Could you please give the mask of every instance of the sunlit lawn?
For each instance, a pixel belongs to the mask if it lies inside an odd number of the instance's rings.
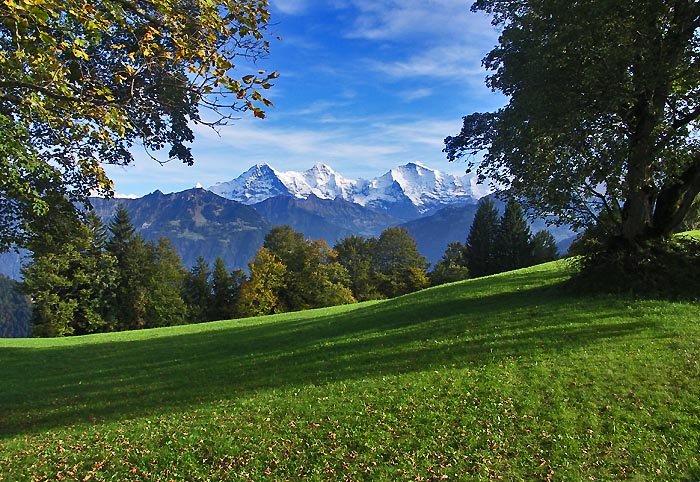
[[[700,479],[700,305],[613,297],[582,297],[562,287],[569,274],[563,262],[436,288],[393,300],[268,317],[137,332],[52,340],[0,340],[0,480],[346,480],[487,480],[501,477],[505,480],[696,480]]]

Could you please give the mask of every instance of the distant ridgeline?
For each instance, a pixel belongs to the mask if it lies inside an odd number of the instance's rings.
[[[370,181],[344,179],[326,166],[318,165],[304,173],[278,172],[268,166],[256,166],[232,181],[212,186],[209,190],[194,189],[168,194],[157,191],[137,199],[93,199],[94,208],[106,223],[110,221],[119,204],[125,205],[136,228],[147,240],[156,241],[162,236],[168,238],[187,268],[192,267],[201,255],[211,266],[219,255],[229,268],[248,270],[248,264],[273,226],[288,225],[309,239],[322,239],[332,246],[337,241],[352,235],[368,237],[377,236],[388,227],[401,226],[408,230],[416,242],[420,252],[434,267],[451,242],[465,242],[480,196],[472,192],[467,180],[441,173],[410,162]],[[0,273],[18,280],[22,259],[16,253],[0,254]],[[560,253],[565,253],[575,234],[566,227],[548,227],[554,236]],[[531,230],[535,232],[546,227],[544,220],[535,220]],[[499,212],[504,209],[503,203],[496,201]]]
[[[5,338],[24,337],[28,336],[30,330],[31,308],[30,298],[16,291],[19,283],[0,274],[0,338]]]

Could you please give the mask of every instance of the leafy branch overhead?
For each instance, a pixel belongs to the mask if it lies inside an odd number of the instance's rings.
[[[0,7],[0,146],[4,154],[0,163],[4,175],[0,183],[0,196],[7,205],[0,209],[0,251],[17,238],[24,221],[49,209],[43,197],[48,191],[66,196],[73,201],[85,201],[90,192],[109,193],[113,187],[101,166],[105,164],[126,165],[133,161],[131,148],[138,144],[161,163],[176,159],[190,165],[194,161],[188,144],[193,140],[192,123],[217,125],[247,110],[260,119],[265,117],[264,109],[273,103],[263,95],[277,74],[249,68],[270,51],[264,34],[269,17],[267,0],[100,0],[88,3],[78,0],[5,0]],[[168,148],[165,157],[156,152]]]
[[[487,177],[525,202],[538,215],[553,215],[580,228],[604,224],[610,238],[628,246],[669,235],[681,226],[700,190],[700,2],[685,0],[589,0],[578,2],[559,0],[535,1],[477,0],[472,9],[493,15],[493,23],[503,28],[498,45],[484,58],[484,66],[491,71],[486,84],[508,96],[508,104],[496,112],[467,115],[461,133],[445,140],[448,159],[469,158],[483,180]]]

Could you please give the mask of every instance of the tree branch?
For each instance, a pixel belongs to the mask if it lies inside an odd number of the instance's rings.
[[[5,89],[12,89],[16,88],[33,90],[41,93],[56,100],[75,102],[82,101],[77,97],[59,94],[46,87],[26,82],[16,82],[0,81],[0,88]],[[4,95],[5,98],[10,96]]]

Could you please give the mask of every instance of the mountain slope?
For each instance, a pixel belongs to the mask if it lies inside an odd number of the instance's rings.
[[[203,256],[212,266],[217,256],[221,256],[228,269],[244,268],[253,257],[270,228],[270,224],[251,207],[221,197],[202,189],[193,189],[177,193],[165,194],[158,191],[138,199],[92,199],[95,210],[107,223],[111,219],[118,205],[124,204],[131,216],[134,225],[148,240],[156,240],[161,237],[167,237],[176,249],[186,267],[192,266],[198,256]]]
[[[700,306],[694,303],[579,296],[563,286],[568,276],[565,263],[550,263],[539,267],[438,287],[391,300],[267,317],[135,332],[49,340],[0,340],[3,389],[0,393],[0,476],[5,480],[171,480],[334,480],[345,477],[355,480],[649,480],[696,480],[700,474],[698,424],[700,337]]]
[[[354,234],[367,237],[379,235],[383,230],[398,223],[398,220],[385,213],[376,211],[338,198],[333,200],[321,199],[312,194],[305,199],[301,199],[284,196],[278,196],[253,205],[257,211],[274,225],[289,225],[295,230],[303,233],[308,238],[326,240],[331,246],[338,240]]]
[[[465,243],[478,206],[474,204],[468,204],[463,206],[452,206],[446,207],[429,216],[411,221],[401,225],[410,233],[415,240],[421,254],[434,266],[441,258],[450,242],[456,242]]]

